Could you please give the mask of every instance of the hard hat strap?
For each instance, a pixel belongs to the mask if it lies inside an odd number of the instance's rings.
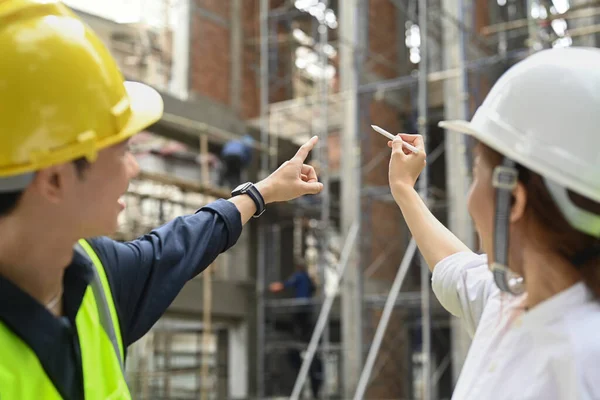
[[[495,282],[500,290],[516,295],[523,293],[524,289],[523,278],[511,271],[508,267],[509,227],[512,193],[518,182],[518,172],[515,161],[505,157],[500,165],[494,169],[493,178],[493,185],[496,189],[496,200],[494,230],[494,261],[491,267]]]
[[[5,177],[0,177],[0,193],[5,193],[18,192],[24,190],[33,180],[35,173],[25,173],[20,175]]]

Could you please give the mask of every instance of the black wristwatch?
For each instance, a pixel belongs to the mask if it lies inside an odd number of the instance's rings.
[[[250,182],[248,182],[240,185],[234,189],[231,193],[232,197],[245,194],[249,196],[254,202],[257,210],[253,217],[256,218],[263,214],[266,209],[265,201],[261,194],[254,184]]]

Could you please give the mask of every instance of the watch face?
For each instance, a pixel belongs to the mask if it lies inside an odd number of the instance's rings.
[[[251,183],[244,183],[242,184],[241,184],[233,190],[235,191],[233,192],[243,192],[248,189],[251,185]]]

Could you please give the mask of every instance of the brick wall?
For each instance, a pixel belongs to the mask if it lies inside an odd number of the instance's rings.
[[[260,94],[257,80],[260,62],[260,55],[258,43],[254,40],[248,40],[251,38],[258,38],[260,33],[259,4],[259,0],[242,0],[242,26],[244,41],[242,53],[243,53],[242,80],[242,117],[246,119],[258,116],[260,111]]]
[[[394,202],[371,199],[363,196],[363,255],[362,262],[364,268],[369,268],[382,254],[387,254],[385,261],[375,270],[371,269],[369,280],[379,283],[375,286],[389,289],[404,255],[408,236],[401,212]],[[406,361],[408,356],[405,338],[399,336],[405,320],[393,315],[383,340],[378,363],[381,363],[382,368],[367,390],[367,398],[402,398],[408,394],[405,380],[400,378],[406,375]],[[386,146],[388,141],[369,127],[362,131],[368,136],[369,144],[363,156],[363,166],[383,151],[386,155],[371,171],[363,175],[363,185],[385,186],[389,184],[388,177],[390,149]],[[373,101],[370,106],[372,123],[380,124],[393,132],[400,131],[401,122],[396,111],[385,103]],[[381,310],[373,309],[370,319],[371,326],[376,327],[379,321]],[[413,280],[408,275],[402,290],[415,289]],[[374,332],[365,332],[366,340],[371,339]]]
[[[231,54],[230,25],[231,1],[207,0],[193,0],[190,9],[192,15],[191,19],[190,68],[190,84],[192,92],[201,94],[223,104],[230,104]]]
[[[371,199],[363,202],[364,241],[362,265],[366,268],[385,252],[389,254],[376,271],[371,274],[369,279],[380,283],[376,286],[383,287],[391,284],[396,275],[408,241],[408,233],[401,213],[397,205],[392,202]],[[383,340],[377,363],[381,371],[370,384],[366,394],[366,398],[403,398],[409,395],[408,381],[403,378],[408,374],[407,363],[410,352],[404,328],[405,319],[396,310],[393,315]],[[398,76],[398,29],[404,29],[404,26],[397,26],[397,10],[391,1],[379,0],[370,0],[368,11],[368,46],[370,51],[365,68],[371,74],[376,74],[379,79],[388,79]],[[363,185],[389,186],[388,173],[391,150],[387,147],[387,140],[370,128],[371,123],[378,125],[393,133],[402,132],[404,123],[398,109],[385,102],[372,99],[364,99],[360,107],[368,106],[368,115],[363,119],[362,134],[362,164],[367,165],[372,160],[385,156],[369,171],[363,171]],[[382,311],[373,308],[367,321],[376,328]],[[414,279],[409,279],[413,282],[405,282],[403,290],[414,288]],[[367,329],[366,340],[371,339],[374,332]]]
[[[404,26],[397,26],[397,10],[390,0],[370,0],[368,10],[368,43],[370,54],[366,57],[369,61],[369,69],[383,78],[392,78],[398,75],[398,34],[397,29],[404,29]]]
[[[259,117],[260,109],[260,22],[259,11],[260,5],[258,0],[242,0],[242,28],[243,32],[242,81],[242,106],[241,115],[244,120]],[[288,42],[281,40],[277,42],[271,40],[269,46],[271,57],[277,57],[275,64],[270,63],[270,77],[271,83],[269,95],[269,103],[290,99],[292,83],[289,76],[291,67],[290,46]],[[272,39],[277,35],[281,37],[290,33],[280,22],[275,28],[272,24],[269,29],[269,33]],[[285,2],[281,0],[270,0],[271,9],[281,8]]]

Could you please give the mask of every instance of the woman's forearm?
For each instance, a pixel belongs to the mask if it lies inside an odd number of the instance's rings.
[[[453,254],[471,250],[438,220],[431,212],[416,191],[411,186],[404,189],[396,191],[395,199],[403,214],[405,220],[423,256],[428,264],[431,272],[440,261]]]

